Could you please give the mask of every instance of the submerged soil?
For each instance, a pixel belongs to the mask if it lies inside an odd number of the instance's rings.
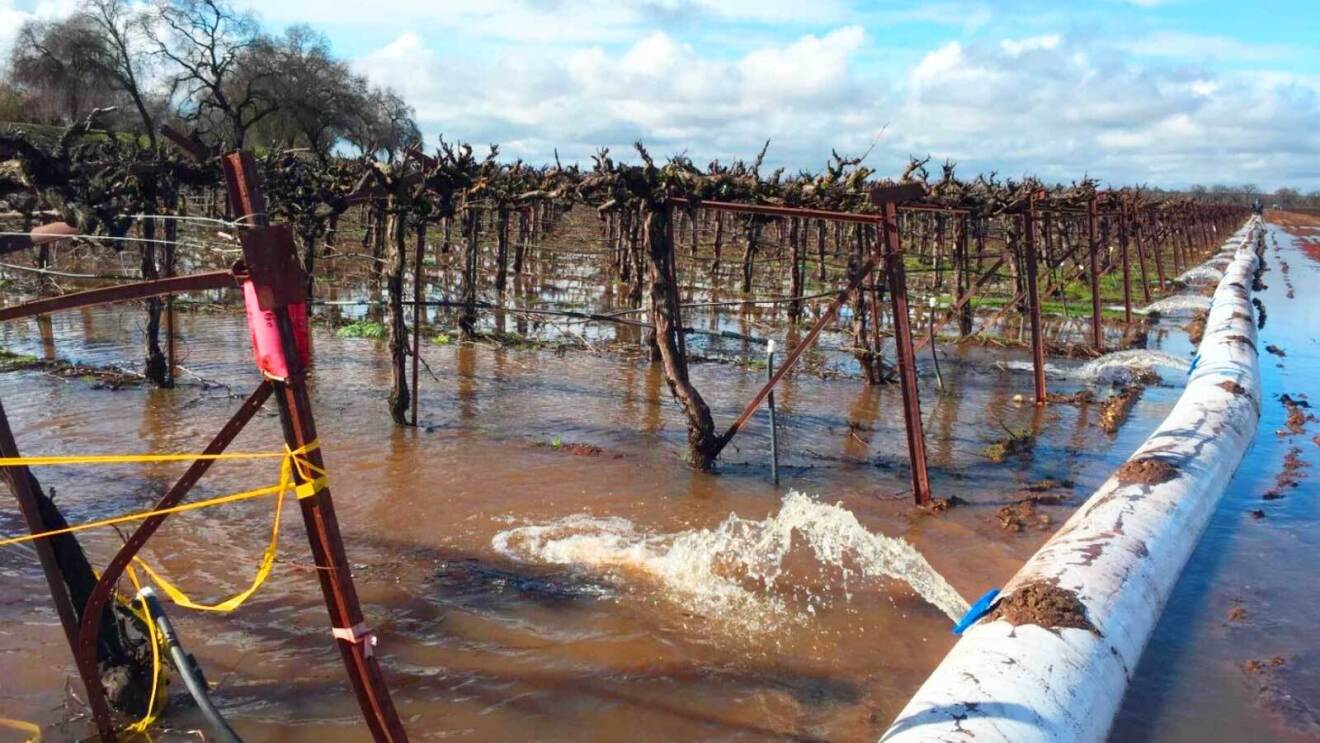
[[[827,332],[820,351],[777,389],[781,488],[769,482],[769,425],[762,410],[729,447],[715,473],[695,473],[681,461],[687,431],[659,370],[635,354],[604,349],[637,344],[641,334],[625,329],[585,333],[577,349],[439,340],[426,346],[418,428],[396,428],[385,413],[389,366],[384,342],[333,333],[352,312],[331,306],[313,333],[312,399],[354,577],[396,702],[415,740],[862,740],[877,737],[954,642],[947,590],[972,598],[1005,582],[1050,534],[1035,524],[1059,523],[1130,455],[1177,400],[1180,372],[1145,390],[1115,435],[1102,430],[1094,381],[1077,373],[1082,363],[1052,360],[1051,389],[1076,403],[1034,407],[1030,373],[1002,365],[1027,358],[1022,347],[940,346],[944,393],[937,393],[928,351],[918,360],[934,495],[960,504],[934,516],[911,506],[899,389],[862,385],[841,334]],[[363,740],[359,714],[332,641],[301,522],[290,508],[273,577],[252,600],[229,616],[171,611],[185,642],[205,669],[221,709],[249,743]],[[181,386],[169,391],[137,385],[113,393],[84,378],[52,376],[29,366],[0,373],[0,394],[23,452],[32,454],[198,451],[257,382],[242,318],[222,312],[180,314]],[[0,549],[0,715],[38,721],[57,741],[89,734],[70,658],[35,561],[25,549]],[[229,595],[247,585],[268,535],[271,503],[258,501],[173,517],[149,544],[147,559],[200,599]],[[139,309],[99,308],[0,327],[0,346],[45,362],[130,369],[141,356]],[[174,482],[181,465],[45,468],[36,472],[74,523],[144,508]],[[703,363],[691,369],[718,422],[730,422],[766,376],[755,364]],[[695,327],[793,340],[796,332],[753,310],[720,307],[684,316]],[[278,477],[269,464],[223,462],[198,487],[197,498],[265,485]],[[231,448],[236,451],[279,450],[279,424],[272,408],[259,415]],[[193,740],[202,720],[176,690],[160,741]],[[1151,326],[1149,347],[1186,360],[1193,349],[1173,318]],[[708,337],[693,352],[715,358],[758,358],[764,347],[744,340]],[[997,515],[1025,492],[1049,491],[1029,501],[1032,527],[1006,534]],[[996,463],[984,454],[1007,430],[1031,435],[1032,447]],[[82,537],[95,565],[107,562],[120,538],[103,530]],[[0,511],[2,534],[18,533],[22,523],[11,509]],[[499,315],[490,322],[522,330],[527,318]],[[930,564],[930,573],[901,546],[910,545]]]

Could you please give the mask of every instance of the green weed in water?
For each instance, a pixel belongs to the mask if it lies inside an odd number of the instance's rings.
[[[388,330],[385,324],[363,319],[354,322],[339,328],[336,332],[337,336],[343,338],[356,338],[383,339],[387,337]]]

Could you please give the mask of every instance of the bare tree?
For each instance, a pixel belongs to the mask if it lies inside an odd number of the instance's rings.
[[[400,95],[391,89],[371,86],[363,79],[357,78],[356,83],[358,102],[358,112],[348,130],[346,139],[365,156],[376,157],[384,153],[388,162],[393,162],[398,155],[409,147],[421,141],[420,131],[414,119],[414,109],[402,99]]]
[[[171,89],[182,98],[181,115],[205,128],[209,125],[223,131],[211,133],[230,147],[243,147],[250,128],[279,109],[278,102],[269,85],[274,74],[271,45],[250,13],[239,13],[224,0],[164,0],[157,7],[153,23],[147,27],[156,53],[175,67]]]
[[[77,16],[98,33],[99,41],[93,48],[93,62],[103,76],[113,81],[130,101],[140,117],[143,129],[153,149],[157,141],[153,114],[148,103],[149,97],[142,85],[149,59],[143,44],[149,20],[145,12],[135,10],[124,0],[88,0]]]
[[[14,83],[24,92],[34,118],[53,123],[70,123],[83,119],[92,109],[114,106],[114,85],[101,64],[103,41],[94,25],[82,14],[57,22],[29,21],[21,27],[11,55],[9,66]]]
[[[322,163],[326,163],[335,145],[346,136],[359,113],[362,103],[356,91],[357,82],[343,62],[334,59],[327,39],[306,25],[296,25],[286,30],[284,36],[272,42],[271,55],[279,73],[270,79],[270,88],[279,104],[279,110],[258,125],[255,134],[269,144],[298,144],[311,150]]]

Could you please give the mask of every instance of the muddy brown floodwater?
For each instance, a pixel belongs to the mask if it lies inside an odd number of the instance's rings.
[[[1165,381],[1144,391],[1115,435],[1099,426],[1107,384],[1094,402],[1033,408],[1024,350],[942,346],[943,395],[922,358],[922,396],[935,496],[963,501],[934,517],[911,507],[898,388],[865,388],[859,379],[791,375],[778,391],[782,489],[769,484],[767,421],[761,412],[728,450],[716,474],[695,474],[681,460],[686,430],[658,369],[625,354],[512,349],[483,344],[427,346],[419,429],[396,428],[385,413],[388,360],[382,344],[316,330],[313,401],[354,576],[396,701],[413,740],[863,740],[876,738],[954,641],[949,613],[1005,580],[1160,421],[1177,398],[1191,345],[1172,316],[1150,333],[1149,357],[1160,360]],[[171,611],[183,637],[206,671],[220,707],[246,741],[361,741],[365,733],[332,641],[300,521],[287,518],[276,570],[259,594],[230,616]],[[0,373],[0,393],[24,453],[196,452],[238,404],[219,383],[241,396],[257,383],[242,319],[228,312],[181,315],[181,362],[191,373],[177,390],[99,388],[87,380],[30,369]],[[37,721],[58,741],[91,734],[72,664],[35,559],[23,549],[3,549],[0,560],[0,715]],[[172,517],[145,550],[150,561],[199,598],[228,595],[250,580],[266,537],[272,504],[252,502]],[[1309,662],[1292,629],[1315,621],[1286,593],[1266,590],[1279,572],[1313,589],[1317,578],[1297,560],[1268,564],[1245,558],[1236,588],[1202,589],[1174,607],[1195,606],[1207,633],[1225,633],[1219,601],[1242,598],[1259,647],[1222,647],[1216,696],[1256,704],[1251,682],[1235,665],[1242,653],[1284,654],[1290,665]],[[140,312],[118,307],[0,327],[0,341],[9,351],[97,364],[137,365]],[[183,471],[174,464],[44,468],[37,473],[74,523],[146,507]],[[765,372],[712,362],[692,369],[719,421],[730,422]],[[1275,530],[1252,547],[1288,555],[1288,546],[1270,543],[1290,518],[1314,525],[1315,503],[1298,489],[1257,526],[1228,507],[1210,543],[1245,530]],[[196,497],[255,487],[276,478],[270,465],[224,462],[205,478]],[[1177,659],[1177,683],[1193,683],[1202,652],[1164,631],[1147,657]],[[201,721],[178,687],[158,740],[195,740]],[[281,438],[273,409],[260,415],[231,448],[236,451],[278,450]],[[1293,370],[1315,364],[1315,340],[1297,322],[1291,331],[1264,336],[1286,348]],[[1050,391],[1068,395],[1093,387],[1080,362],[1053,360]],[[1035,435],[1031,446],[994,463],[985,453],[1007,430]],[[97,565],[109,560],[119,537],[103,530],[82,538]],[[1009,531],[997,514],[1018,503],[1030,503],[1033,517]],[[1125,731],[1139,718],[1166,719],[1169,707],[1124,714]],[[22,530],[14,508],[0,510],[3,534]],[[1299,550],[1317,538],[1301,528],[1286,533]],[[1266,296],[1275,324],[1290,310]],[[1222,570],[1237,558],[1197,555]],[[1159,740],[1229,739],[1188,733]]]

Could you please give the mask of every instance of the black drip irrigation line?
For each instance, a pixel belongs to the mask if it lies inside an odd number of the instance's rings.
[[[146,587],[141,590],[137,597],[145,603],[149,614],[164,639],[172,664],[183,680],[187,689],[215,734],[215,740],[225,743],[244,743],[215,707],[209,696],[208,685],[200,667],[193,656],[183,648],[172,625],[152,588]]]

